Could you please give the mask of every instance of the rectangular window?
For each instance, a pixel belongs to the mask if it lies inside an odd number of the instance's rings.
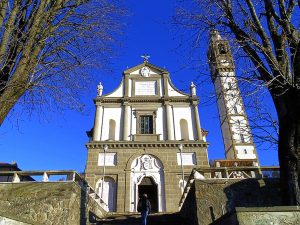
[[[153,134],[153,116],[140,116],[140,128],[141,134]]]

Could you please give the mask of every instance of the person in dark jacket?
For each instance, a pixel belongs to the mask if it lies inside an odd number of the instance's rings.
[[[147,194],[143,194],[142,198],[139,200],[138,205],[138,211],[141,212],[141,225],[147,225],[147,217],[151,212],[151,205],[149,199],[148,201],[148,197]]]

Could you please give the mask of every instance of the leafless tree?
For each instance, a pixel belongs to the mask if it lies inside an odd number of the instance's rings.
[[[176,24],[184,28],[193,30],[196,38],[201,36],[202,32],[208,32],[207,30],[213,27],[221,31],[223,35],[235,42],[236,47],[242,51],[252,63],[252,72],[247,73],[249,81],[257,82],[262,82],[270,93],[275,106],[278,118],[279,130],[278,151],[280,167],[280,181],[283,200],[283,204],[296,205],[300,205],[300,119],[300,47],[299,43],[300,1],[292,0],[199,0],[187,1],[183,0],[179,8],[175,17]]]
[[[79,93],[87,84],[91,77],[87,74],[87,67],[106,64],[113,51],[113,45],[116,40],[116,35],[120,33],[121,23],[120,19],[124,14],[125,10],[120,7],[117,1],[101,0],[0,0],[0,125],[21,97],[28,107],[32,107],[45,103],[59,107],[80,108]]]
[[[249,119],[249,123],[251,124],[252,134],[255,141],[256,147],[267,150],[277,150],[278,142],[279,131],[278,126],[278,121],[276,115],[270,111],[269,106],[265,106],[265,102],[260,95],[251,95],[249,101],[246,106],[250,111],[252,115],[248,117]]]

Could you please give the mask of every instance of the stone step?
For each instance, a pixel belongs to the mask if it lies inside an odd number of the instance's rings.
[[[96,223],[98,225],[108,225],[112,224],[119,225],[140,225],[141,217],[139,214],[111,214],[113,215],[107,217]],[[180,217],[179,213],[153,213],[155,214],[150,214],[148,218],[148,225],[170,225],[168,224],[177,225],[184,225]]]

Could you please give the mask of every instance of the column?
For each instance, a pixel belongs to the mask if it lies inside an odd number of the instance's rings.
[[[166,110],[167,126],[167,140],[174,140],[174,134],[172,128],[172,109],[170,104],[168,103],[170,102],[166,102]]]
[[[128,102],[124,102],[124,109],[123,124],[123,139],[124,141],[129,140],[129,134],[128,130],[129,130],[128,124],[129,124],[128,118],[129,112],[129,107]]]
[[[196,126],[197,132],[197,136],[198,140],[203,140],[201,128],[200,122],[198,109],[198,105],[194,103],[193,102],[194,111]]]
[[[94,125],[93,134],[93,141],[100,141],[101,131],[102,119],[103,109],[102,105],[101,105],[97,103],[96,104],[96,109]]]

